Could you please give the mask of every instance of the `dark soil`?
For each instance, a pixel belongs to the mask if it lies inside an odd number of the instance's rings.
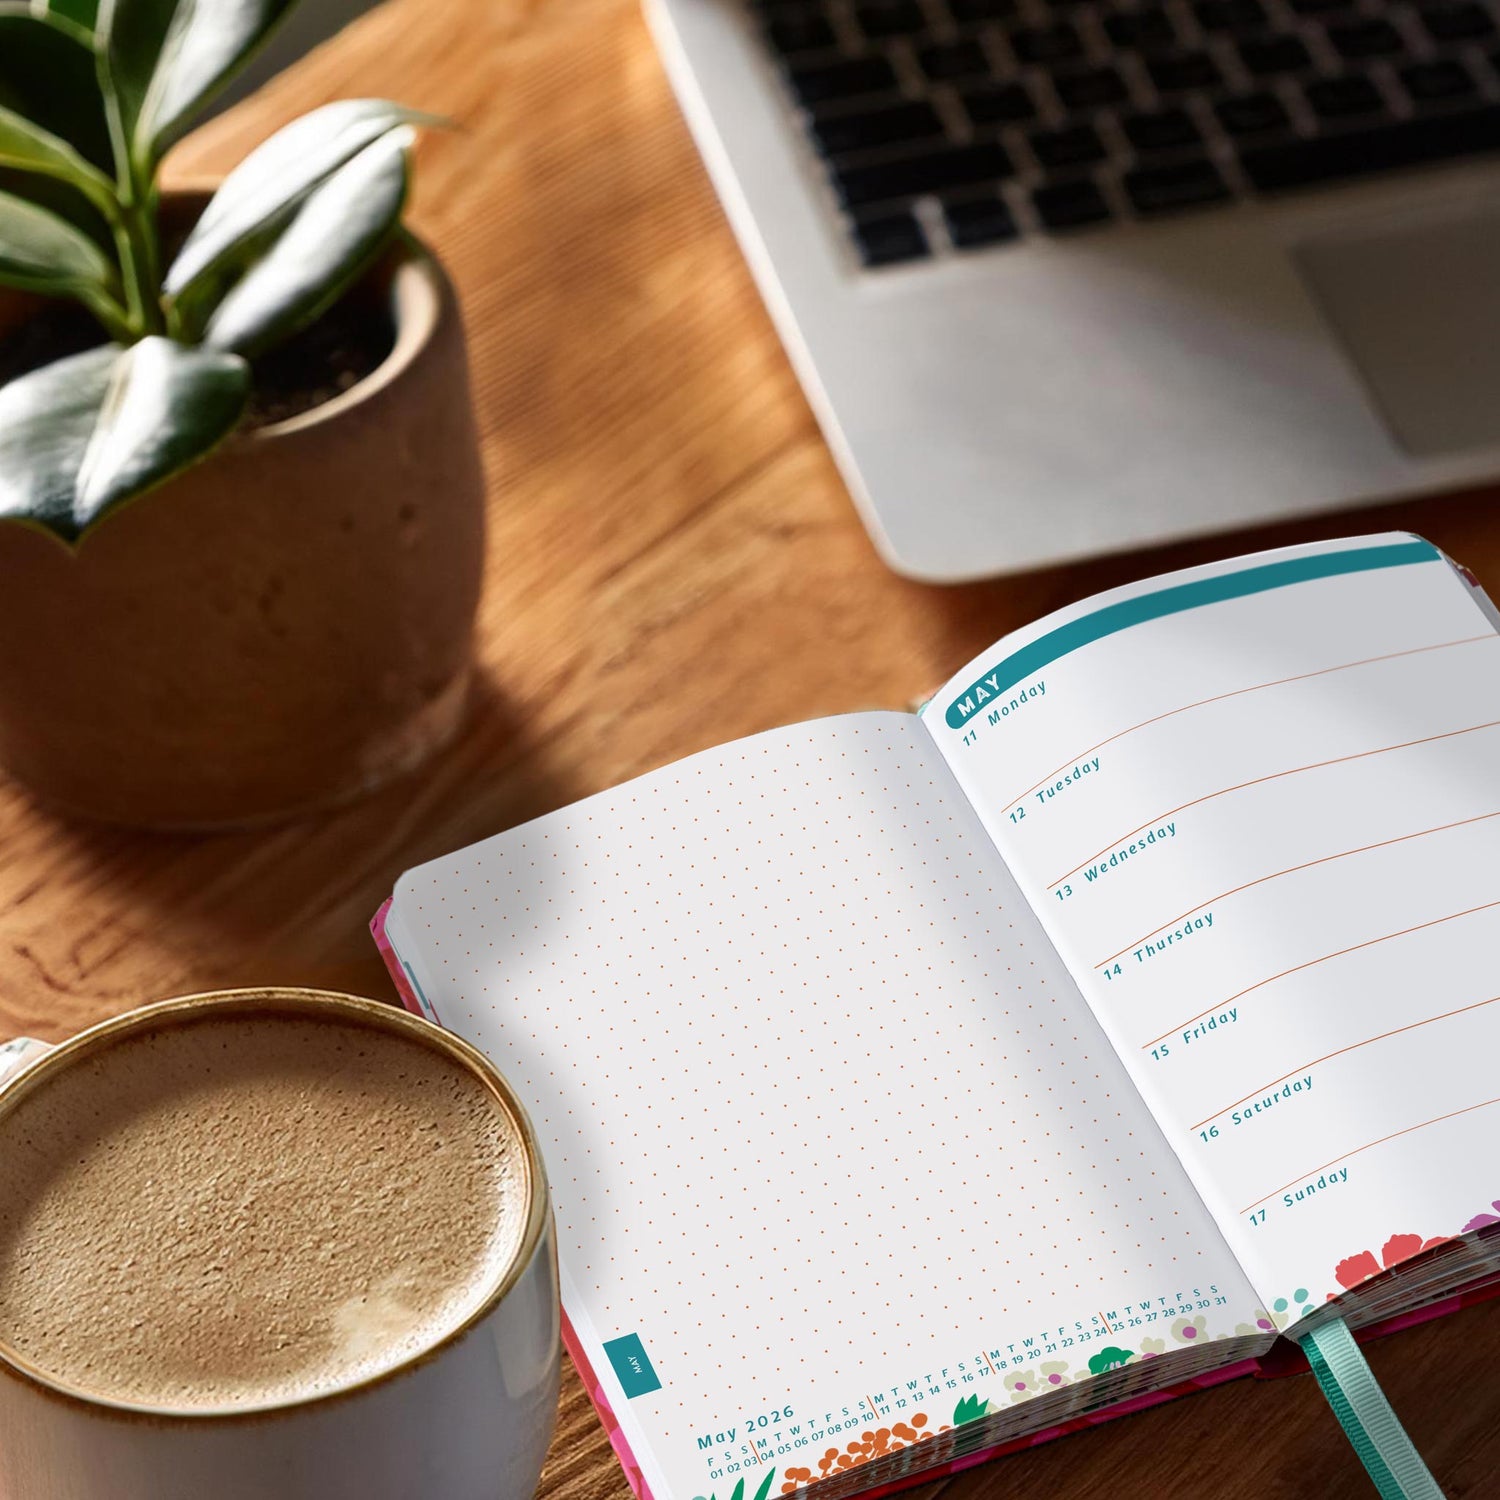
[[[58,359],[82,352],[107,341],[101,327],[82,307],[70,302],[42,303],[37,312],[17,327],[0,336],[0,385]]]
[[[391,353],[395,338],[394,324],[385,298],[358,291],[339,302],[314,324],[253,363],[252,393],[243,425],[250,430],[285,420],[311,410],[345,392],[375,371]]]
[[[338,303],[316,323],[252,363],[252,393],[242,426],[245,431],[280,422],[315,408],[352,388],[381,365],[394,347],[395,329],[384,293],[361,287]],[[71,302],[46,303],[23,324],[0,337],[0,385],[51,362],[106,342],[100,327],[86,311]]]

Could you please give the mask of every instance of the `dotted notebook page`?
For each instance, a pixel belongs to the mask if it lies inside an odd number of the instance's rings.
[[[439,1019],[486,1050],[518,1088],[538,1129],[554,1194],[567,1312],[658,1500],[730,1493],[738,1476],[780,1469],[772,1493],[819,1475],[819,1461],[876,1423],[897,1436],[953,1425],[1122,1362],[1254,1327],[1253,1296],[1067,974],[917,719],[877,712],[805,724],[710,751],[409,873],[399,884],[392,933]]]

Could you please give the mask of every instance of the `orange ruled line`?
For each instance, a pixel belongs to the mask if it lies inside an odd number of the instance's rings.
[[[1192,1125],[1190,1129],[1195,1130],[1271,1088],[1309,1069],[1370,1044],[1431,1024],[1482,1008],[1500,1001],[1500,996],[1496,996],[1372,1036],[1305,1063],[1280,1076]]]
[[[1492,812],[1376,842],[1295,865],[1244,883],[1196,904],[1177,916],[1157,925],[1137,939],[1095,965],[1096,969],[1101,968],[1142,944],[1153,936],[1191,915],[1224,899],[1285,875],[1351,856],[1494,818],[1500,816],[1498,811]]]
[[[1114,1329],[1100,1309],[1097,1313],[1109,1334],[1113,1335]]]
[[[1246,788],[1312,770],[1392,752],[1422,744],[1448,739],[1500,726],[1500,719],[1442,733],[1292,768],[1258,777],[1206,794],[1163,812],[1112,840],[1099,851],[1087,857],[1049,884],[1048,889],[1054,889],[1070,876],[1135,835],[1184,810]]]
[[[1284,970],[1235,993],[1216,1005],[1212,1006],[1173,1027],[1156,1038],[1142,1044],[1142,1050],[1146,1050],[1193,1023],[1254,991],[1290,975],[1342,956],[1406,935],[1499,906],[1500,899],[1432,920],[1342,949]]]
[[[1381,662],[1487,640],[1500,640],[1493,632],[1480,635],[1386,654],[1270,681],[1204,698],[1154,716],[1120,731],[1072,756],[1039,781],[1005,803],[1005,810],[1011,809],[1081,759],[1141,729],[1196,708],[1247,694]]]
[[[993,1365],[986,1351],[981,1350],[991,1374],[998,1377]]]
[[[1334,1158],[1330,1161],[1301,1174],[1242,1209],[1240,1213],[1247,1213],[1277,1195],[1338,1163],[1379,1145],[1443,1121],[1457,1117],[1500,1102],[1500,1095],[1465,1108],[1450,1112],[1390,1134]]]

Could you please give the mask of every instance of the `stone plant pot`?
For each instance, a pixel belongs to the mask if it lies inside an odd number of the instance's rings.
[[[208,460],[106,517],[74,550],[32,527],[0,520],[0,765],[42,799],[62,809],[113,822],[181,828],[241,825],[295,815],[352,798],[419,764],[453,734],[463,714],[483,559],[484,495],[461,321],[451,285],[433,257],[407,241],[351,295],[388,299],[396,328],[393,350],[376,370],[343,394],[300,416],[232,438]]]

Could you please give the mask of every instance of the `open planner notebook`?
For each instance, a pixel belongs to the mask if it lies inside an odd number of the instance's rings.
[[[658,1500],[870,1493],[1286,1357],[1278,1335],[1389,1324],[1480,1294],[1500,1270],[1500,1049],[1500,618],[1475,584],[1421,539],[1388,534],[1261,554],[1131,586],[1069,608],[1003,640],[961,670],[918,714],[871,711],[796,725],[706,752],[409,872],[375,926],[407,996],[494,1057],[530,1106],[556,1205],[567,1340],[638,1493]]]

